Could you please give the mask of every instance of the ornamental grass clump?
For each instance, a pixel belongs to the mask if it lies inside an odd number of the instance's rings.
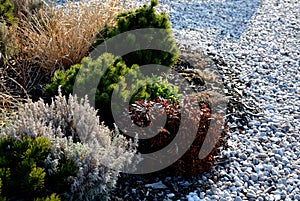
[[[68,180],[71,188],[63,195],[69,200],[106,200],[110,191],[116,183],[119,173],[127,168],[135,168],[135,164],[140,160],[136,155],[137,142],[128,140],[123,136],[118,133],[117,128],[113,132],[107,127],[100,123],[97,113],[89,104],[87,97],[79,101],[76,96],[69,95],[68,102],[59,90],[59,95],[57,95],[50,105],[46,104],[41,100],[35,103],[31,102],[25,104],[23,109],[20,110],[11,125],[6,127],[3,131],[3,135],[21,139],[28,137],[32,138],[45,137],[49,139],[51,143],[51,153],[47,158],[46,163],[48,168],[49,174],[56,174],[61,159],[73,160],[78,170],[75,175],[69,175]]]
[[[114,17],[122,10],[124,2],[117,0],[105,0],[100,2],[94,1],[73,3],[72,1],[68,1],[64,4],[57,6],[45,5],[32,14],[22,15],[19,20],[19,26],[17,32],[17,41],[19,52],[18,62],[28,62],[31,64],[37,64],[46,72],[53,72],[54,70],[63,68],[67,69],[73,64],[79,63],[83,57],[87,55],[90,46],[96,39],[96,35],[98,30],[103,28],[105,24],[114,24]]]

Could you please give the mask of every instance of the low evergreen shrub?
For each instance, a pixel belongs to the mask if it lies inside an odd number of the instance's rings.
[[[146,35],[145,35],[138,41],[132,35],[128,35],[127,37],[123,39],[124,43],[127,49],[138,49],[138,50],[123,56],[122,57],[128,67],[134,64],[137,64],[141,66],[147,64],[158,64],[166,66],[171,66],[177,61],[178,57],[178,48],[175,40],[173,36],[169,20],[167,15],[165,12],[161,13],[157,12],[154,7],[158,5],[158,0],[151,0],[151,5],[145,5],[142,7],[132,11],[127,11],[122,13],[117,16],[117,25],[114,27],[106,27],[106,29],[100,31],[97,42],[92,46],[95,47],[102,43],[106,40],[114,37],[122,33],[129,31],[147,28],[153,28],[153,30],[149,29]],[[141,43],[146,44],[155,44],[156,47],[160,47],[162,49],[166,49],[168,52],[157,50],[148,49],[146,50],[140,50]],[[120,44],[115,44],[115,47],[110,47],[113,52],[119,52],[117,51],[120,47]],[[153,35],[158,35],[161,36],[157,38],[153,38]],[[158,30],[163,28],[163,31]]]
[[[141,42],[150,44],[154,43],[163,49],[170,50],[167,52],[156,50],[141,50],[130,53],[119,58],[109,55],[105,53],[98,57],[94,61],[88,58],[84,58],[81,64],[73,65],[69,70],[65,71],[60,70],[55,72],[52,82],[46,86],[45,90],[48,97],[50,97],[57,94],[58,86],[61,85],[63,94],[67,95],[73,91],[73,86],[79,69],[84,71],[85,78],[78,78],[82,84],[82,91],[89,82],[99,81],[98,88],[86,92],[90,98],[95,98],[96,107],[99,111],[100,116],[107,125],[112,126],[114,121],[112,116],[111,107],[111,96],[114,89],[121,99],[125,100],[132,90],[131,86],[125,84],[127,80],[123,76],[125,75],[131,78],[143,78],[137,83],[133,83],[136,85],[152,81],[133,70],[139,70],[139,65],[150,64],[158,64],[166,66],[170,66],[174,64],[178,57],[177,55],[178,49],[171,32],[170,24],[166,13],[157,13],[154,7],[158,4],[158,1],[152,0],[150,5],[146,5],[133,11],[125,12],[118,15],[117,19],[117,25],[114,27],[108,27],[101,32],[97,42],[93,45],[96,46],[105,40],[113,37],[121,33],[132,30],[146,28],[157,28],[143,37],[141,41],[133,40],[130,35],[125,39],[125,45],[129,41],[132,46],[138,48]],[[141,87],[131,98],[131,102],[137,100],[155,98],[160,96],[166,98],[171,98],[175,100],[178,96],[177,90],[165,82],[160,82],[160,84],[149,85]],[[151,37],[152,33],[159,31],[156,29],[163,29],[161,37],[157,38]],[[106,72],[103,72],[104,65],[112,63]],[[111,47],[118,49],[120,44],[116,44],[116,47]],[[161,79],[157,77],[152,79]]]
[[[45,197],[41,198],[37,198],[33,201],[59,201],[62,199],[58,198],[60,197],[55,194],[50,194],[52,195]]]
[[[52,82],[45,87],[46,94],[50,97],[58,93],[58,87],[61,86],[62,94],[69,94],[73,92],[73,88],[76,78],[79,90],[86,91],[85,86],[97,86],[97,89],[92,89],[86,92],[89,97],[95,97],[95,105],[96,109],[99,109],[99,113],[101,120],[106,122],[107,125],[112,126],[113,120],[111,109],[111,96],[114,90],[117,95],[124,101],[128,101],[128,98],[130,99],[132,103],[137,100],[153,98],[161,96],[167,98],[171,98],[175,100],[178,95],[176,88],[169,86],[161,81],[162,84],[148,85],[149,86],[143,84],[151,81],[151,79],[158,80],[160,79],[156,77],[151,78],[145,77],[139,70],[139,66],[135,65],[128,67],[122,59],[108,53],[104,53],[95,60],[87,57],[82,60],[82,64],[73,65],[71,68],[65,71],[60,70],[55,72]],[[131,93],[132,85],[139,85],[143,86],[131,97],[127,97]],[[84,77],[76,77],[79,71],[79,69]],[[108,66],[109,66],[105,72],[104,69]],[[135,81],[138,77],[140,80]],[[95,81],[98,85],[93,84]],[[124,78],[125,74],[127,79]],[[131,85],[127,83],[132,83]]]

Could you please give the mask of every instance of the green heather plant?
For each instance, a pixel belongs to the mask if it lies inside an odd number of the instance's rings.
[[[57,95],[50,105],[45,104],[43,100],[35,102],[30,101],[24,105],[24,108],[20,110],[11,125],[4,128],[2,135],[19,139],[30,137],[34,139],[38,137],[45,137],[50,140],[50,153],[45,160],[46,173],[55,177],[48,180],[53,182],[62,175],[71,175],[66,179],[70,188],[62,196],[68,200],[107,200],[110,191],[116,183],[119,173],[126,168],[135,168],[135,164],[141,159],[136,156],[137,141],[133,142],[118,133],[117,129],[113,132],[107,127],[100,123],[97,111],[90,106],[87,98],[78,101],[76,96],[69,95],[68,102],[59,90],[59,95]],[[73,161],[77,171],[73,176],[65,170],[75,170],[72,163],[67,163],[67,161]],[[58,182],[57,188],[62,187]]]
[[[128,67],[134,64],[142,65],[149,64],[158,64],[166,66],[171,66],[175,63],[178,58],[178,48],[174,39],[168,17],[166,13],[157,13],[154,7],[158,5],[158,0],[151,0],[151,5],[145,5],[142,7],[132,11],[127,11],[122,13],[117,16],[117,25],[114,27],[108,27],[100,32],[98,37],[98,41],[93,45],[95,47],[100,44],[104,42],[104,40],[111,38],[125,32],[138,29],[149,28],[157,28],[154,30],[147,30],[149,34],[145,34],[141,40],[137,41],[132,35],[128,35],[127,37],[123,39],[124,43],[128,46],[126,48],[130,49],[137,48],[138,51],[133,52],[123,56],[122,57]],[[154,44],[162,49],[167,49],[168,52],[157,50],[138,50],[140,49],[141,42],[147,44]],[[115,47],[109,47],[113,50],[119,48],[119,44],[115,44]],[[152,36],[155,33],[161,37],[153,38]],[[158,29],[163,29],[163,31],[158,31]]]

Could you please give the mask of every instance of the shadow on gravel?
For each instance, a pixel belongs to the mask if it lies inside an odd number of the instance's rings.
[[[171,21],[178,21],[178,19],[172,19],[177,14],[173,15],[171,13],[180,13],[180,21],[184,21],[187,22],[185,29],[197,30],[202,29],[216,29],[218,33],[217,36],[233,38],[238,39],[243,33],[247,27],[251,19],[255,14],[257,10],[261,4],[261,0],[228,0],[224,1],[218,0],[213,0],[206,2],[195,1],[191,0],[190,2],[179,0],[177,5],[175,3],[170,14]],[[191,14],[195,19],[191,21],[186,21],[190,18]]]

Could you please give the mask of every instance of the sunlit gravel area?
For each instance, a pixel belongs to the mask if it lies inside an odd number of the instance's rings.
[[[242,96],[241,101],[246,100],[241,104],[250,110],[244,111],[253,117],[246,123],[241,125],[237,118],[242,115],[227,114],[229,131],[228,149],[222,151],[221,157],[227,159],[227,163],[218,165],[210,172],[197,176],[196,181],[179,181],[186,185],[192,186],[190,192],[182,192],[181,199],[176,196],[181,188],[170,188],[167,184],[170,178],[165,179],[154,184],[145,184],[151,189],[160,191],[160,198],[151,197],[151,200],[160,200],[161,196],[166,200],[186,200],[190,201],[209,200],[239,201],[244,200],[257,200],[261,201],[278,200],[300,200],[300,59],[300,2],[295,0],[160,0],[158,10],[167,12],[169,14],[174,34],[180,49],[195,52],[202,52],[215,61],[223,61],[218,70],[224,82],[224,95],[234,91]],[[129,200],[149,200],[149,190],[138,194],[135,186],[128,186],[126,190],[128,195],[120,199]],[[150,1],[140,0],[127,1],[137,6]],[[260,108],[254,114],[252,108]],[[142,180],[139,185],[145,185]],[[238,108],[235,113],[239,113]]]
[[[254,114],[252,120],[246,125],[239,125],[234,121],[227,123],[231,130],[228,134],[230,138],[228,142],[229,148],[221,153],[230,161],[226,164],[218,165],[209,173],[204,174],[198,182],[199,186],[209,184],[205,191],[197,189],[185,196],[186,200],[233,200],[237,201],[244,200],[300,200],[300,64],[300,2],[296,0],[240,0],[214,1],[188,0],[182,1],[160,0],[159,10],[165,11],[169,14],[174,34],[180,47],[196,51],[203,51],[213,59],[225,60],[226,66],[219,71],[226,84],[225,92],[232,90],[237,90],[252,103],[252,107],[259,107],[261,112]],[[228,70],[240,79],[232,80]],[[243,126],[245,130],[241,132],[235,127]],[[173,194],[168,194],[166,199],[172,200]]]

